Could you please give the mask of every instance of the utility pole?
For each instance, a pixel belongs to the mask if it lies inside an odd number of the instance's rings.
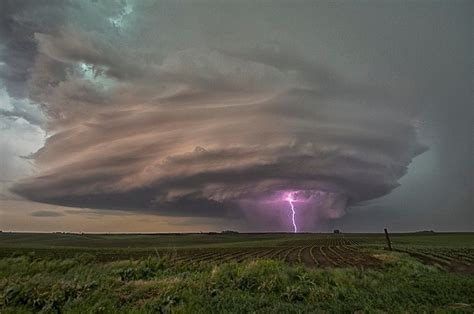
[[[386,239],[388,246],[389,250],[392,251],[392,247],[391,242],[387,229],[385,228],[384,230]]]

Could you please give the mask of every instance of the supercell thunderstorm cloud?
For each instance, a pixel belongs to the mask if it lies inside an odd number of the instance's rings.
[[[4,91],[9,98],[23,101],[36,110],[39,130],[45,134],[45,141],[39,149],[25,158],[34,163],[33,172],[16,181],[11,187],[12,192],[26,199],[43,203],[103,210],[112,209],[149,212],[171,216],[242,217],[256,230],[317,231],[319,222],[344,216],[347,208],[387,195],[398,186],[413,159],[428,149],[419,138],[417,112],[404,96],[390,89],[344,73],[338,63],[332,66],[322,48],[320,55],[307,47],[294,48],[284,25],[263,6],[253,10],[266,17],[261,21],[250,15],[250,22],[232,20],[233,4],[162,3],[153,1],[39,1],[2,1],[4,8],[2,17],[1,78],[4,82]],[[3,114],[15,115],[15,108],[2,109]],[[213,8],[220,13],[213,15],[208,8]],[[308,32],[300,38],[311,38]]]

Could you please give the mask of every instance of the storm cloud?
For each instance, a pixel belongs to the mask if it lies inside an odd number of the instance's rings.
[[[360,79],[341,70],[340,64],[330,64],[325,53],[313,54],[310,47],[293,48],[286,26],[265,6],[247,3],[255,11],[242,20],[230,17],[237,4],[179,2],[174,4],[142,1],[133,2],[41,1],[5,1],[2,16],[2,34],[6,40],[1,49],[2,78],[9,96],[27,106],[35,103],[40,112],[22,110],[20,106],[0,110],[0,115],[25,119],[40,127],[48,134],[43,147],[30,156],[34,161],[36,173],[16,182],[11,191],[30,200],[65,206],[154,212],[166,215],[185,216],[240,216],[244,199],[251,202],[267,198],[279,191],[316,191],[331,194],[330,208],[336,204],[343,209],[387,195],[398,186],[413,159],[429,148],[420,138],[418,108],[409,97],[389,85]],[[284,3],[277,3],[285,13],[294,14]],[[313,40],[308,34],[299,34],[303,40]],[[219,12],[213,18],[210,8]]]

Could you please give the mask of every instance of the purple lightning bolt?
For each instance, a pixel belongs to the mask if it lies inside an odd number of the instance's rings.
[[[291,208],[292,214],[292,221],[294,229],[294,233],[297,233],[297,226],[295,220],[295,215],[296,213],[294,208],[293,201],[295,201],[295,199],[293,197],[293,193],[288,193],[288,194],[285,200],[289,203]]]

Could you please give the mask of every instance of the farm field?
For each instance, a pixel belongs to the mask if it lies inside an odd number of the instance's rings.
[[[194,308],[209,312],[260,310],[293,312],[379,310],[388,312],[407,309],[432,311],[437,309],[472,312],[474,300],[474,233],[391,234],[393,252],[387,250],[384,234],[78,234],[58,233],[52,234],[10,233],[2,232],[0,236],[0,312],[66,311],[75,313],[90,307],[97,312],[167,312],[187,312]]]
[[[155,257],[166,258],[176,263],[185,263],[241,261],[256,259],[271,259],[293,264],[302,264],[308,267],[355,267],[374,266],[381,262],[372,256],[373,250],[384,250],[387,246],[384,234],[75,234],[67,233],[45,234],[17,233],[0,233],[0,257],[7,257],[16,254],[26,253],[41,256],[73,257],[83,253],[93,255],[95,259],[104,261],[131,258]],[[391,239],[395,251],[406,253],[428,264],[435,264],[456,271],[473,273],[474,253],[474,234],[466,233],[446,233],[442,234],[392,234]]]

